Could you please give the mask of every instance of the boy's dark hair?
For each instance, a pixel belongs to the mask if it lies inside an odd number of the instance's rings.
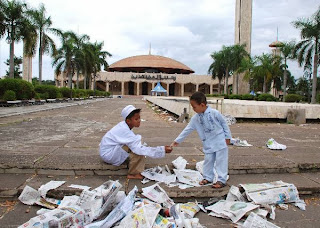
[[[201,92],[195,92],[195,94],[194,92],[190,98],[190,101],[193,100],[198,104],[200,105],[202,103],[207,104],[207,100],[205,94]]]
[[[136,109],[132,111],[126,118],[127,119],[125,120],[130,119],[137,113],[140,113],[141,109]]]

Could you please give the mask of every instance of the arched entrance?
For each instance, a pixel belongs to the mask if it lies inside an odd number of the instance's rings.
[[[121,82],[117,81],[113,81],[109,83],[109,90],[112,95],[121,95]]]
[[[175,96],[175,91],[176,83],[171,83],[169,86],[169,91],[168,92],[169,96]]]
[[[150,83],[146,82],[142,82],[141,85],[142,83],[142,95],[149,95],[149,91],[151,90],[150,87],[151,89]]]
[[[198,91],[199,91],[205,94],[210,94],[210,85],[203,83],[204,84],[200,84],[199,87]]]
[[[129,82],[128,83],[128,95],[135,95],[135,94],[134,91],[135,93],[135,89],[134,86],[135,88],[135,83],[131,81]]]
[[[191,96],[196,90],[196,85],[191,83],[188,83],[184,85],[184,96]]]

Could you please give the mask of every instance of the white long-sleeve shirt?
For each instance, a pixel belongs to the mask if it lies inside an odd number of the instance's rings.
[[[192,131],[196,130],[203,144],[203,153],[213,153],[227,147],[225,139],[231,139],[231,133],[229,128],[225,120],[220,112],[208,106],[204,113],[197,114],[192,117],[189,123],[176,139],[174,141],[180,144]]]
[[[121,148],[125,145],[129,147],[133,153],[140,155],[147,156],[153,158],[161,158],[165,156],[165,150],[164,146],[152,147],[147,147],[141,144],[141,136],[134,133],[124,121],[122,121],[115,126],[109,131],[104,135],[100,143],[100,156],[106,163],[118,166],[122,164],[126,160],[129,155],[126,151]]]

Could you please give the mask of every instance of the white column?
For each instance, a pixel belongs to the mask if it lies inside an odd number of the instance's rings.
[[[199,91],[199,84],[196,84],[196,92]]]
[[[184,84],[181,84],[181,95],[183,98],[184,94]]]
[[[210,89],[209,94],[212,94],[213,92],[213,84],[210,84]]]
[[[135,95],[140,95],[140,84],[141,83],[137,82],[137,94]]]
[[[106,92],[109,92],[109,82],[107,80],[106,85]]]
[[[124,95],[124,82],[122,80],[121,85],[121,95]]]
[[[170,84],[171,83],[167,83],[167,96],[169,96],[169,90],[170,86],[169,88]]]

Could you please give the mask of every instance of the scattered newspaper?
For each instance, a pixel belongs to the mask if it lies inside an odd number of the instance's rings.
[[[228,125],[232,125],[236,123],[237,121],[235,120],[237,119],[230,115],[223,115],[224,118]]]
[[[272,138],[271,138],[267,141],[266,145],[269,149],[274,150],[284,150],[288,147],[286,145],[282,144],[281,144],[277,142]]]
[[[244,223],[241,227],[246,228],[279,228],[281,227],[277,226],[270,222],[264,219],[255,213],[253,212],[251,212]]]
[[[102,214],[106,212],[111,209],[112,202],[115,200],[115,195],[116,197],[117,193],[122,186],[118,181],[114,181],[110,180],[93,190],[92,191],[88,190],[83,190],[76,204],[78,206],[84,209],[89,215],[92,221],[96,219]]]
[[[43,198],[45,198],[48,191],[54,189],[55,189],[59,187],[65,183],[67,181],[49,181],[49,182],[41,186],[40,187],[38,190],[40,194]]]
[[[206,207],[206,209],[211,211],[213,211],[209,213],[209,215],[217,217],[227,218],[232,220],[233,224],[239,221],[245,214],[259,207],[259,205],[257,205],[250,203],[238,201],[231,201],[221,200],[216,203],[210,206]]]
[[[242,140],[238,138],[232,138],[230,141],[231,144],[235,146],[244,147],[250,147],[253,146],[246,141],[247,140]]]
[[[170,173],[165,169],[158,166],[156,167],[144,170],[141,174],[142,175],[146,178],[152,180],[159,182],[163,182],[167,184],[171,183],[176,181],[176,175]],[[145,180],[143,183],[147,183]]]
[[[32,218],[27,222],[18,227],[20,228],[24,228],[45,227],[55,227],[60,228],[79,227],[83,227],[90,222],[90,220],[86,215],[86,214],[83,209],[79,207],[74,206],[72,207],[68,207],[51,210],[46,213],[43,214]]]
[[[115,227],[122,228],[132,227],[141,228],[148,228],[152,227],[160,210],[162,208],[160,204],[150,202],[150,203],[141,202],[139,206],[132,211],[131,211],[121,220],[120,224]]]
[[[50,209],[54,209],[58,207],[58,206],[59,200],[52,200],[52,202],[47,201],[47,199],[43,198],[38,191],[27,185],[26,185],[19,197],[18,199],[23,203],[27,205],[32,205],[36,204]]]
[[[164,204],[164,206],[169,208],[170,207],[173,205],[174,205],[174,201],[170,198],[169,197],[165,191],[156,183],[156,184],[153,185],[148,187],[142,188],[142,195],[155,202],[162,204]]]
[[[240,185],[245,191],[248,200],[252,201],[257,204],[275,204],[288,203],[301,202],[298,192],[297,188],[292,184],[286,183],[282,181],[276,181],[274,182],[265,183],[259,184],[240,184]]]
[[[182,217],[185,218],[189,219],[194,217],[196,213],[198,213],[200,209],[200,208],[196,202],[188,202],[188,203],[181,204],[183,203],[176,204],[171,207],[170,206],[169,212],[170,216],[172,216],[176,219],[180,218],[180,216],[184,216]]]
[[[179,156],[178,158],[173,161],[172,162],[173,166],[177,169],[179,170],[186,169],[186,165],[188,164],[187,159],[186,161],[183,157]]]
[[[135,197],[138,190],[136,186],[135,186],[121,202],[110,212],[106,218],[100,221],[94,222],[84,227],[86,228],[109,228],[126,216],[133,208],[134,206]]]
[[[247,201],[241,193],[238,187],[232,185],[230,188],[226,198],[226,201],[238,201],[245,202]]]
[[[193,186],[198,187],[200,186],[199,182],[203,179],[203,177],[200,173],[199,171],[198,171],[187,169],[182,170],[174,169],[174,171],[176,175],[179,182],[187,184]]]

